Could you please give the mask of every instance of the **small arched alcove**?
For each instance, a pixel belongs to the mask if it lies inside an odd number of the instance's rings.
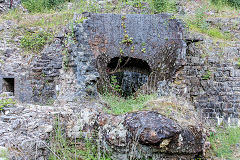
[[[120,91],[122,96],[126,97],[131,95],[139,89],[143,84],[147,83],[149,74],[151,73],[151,69],[146,61],[140,59],[129,57],[115,57],[110,60],[110,61],[107,66],[107,71],[109,76],[110,82],[114,89]]]

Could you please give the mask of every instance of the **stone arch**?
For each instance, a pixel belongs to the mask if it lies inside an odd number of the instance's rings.
[[[147,62],[141,59],[130,57],[113,57],[107,65],[107,71],[109,79],[111,84],[116,83],[121,91],[121,95],[125,97],[129,96],[136,92],[143,84],[147,83],[148,79],[148,77],[151,73],[151,69]],[[115,82],[113,82],[113,78],[115,78]]]

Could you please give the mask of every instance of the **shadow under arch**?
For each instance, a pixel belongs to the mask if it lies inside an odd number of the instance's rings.
[[[131,57],[113,57],[107,65],[107,71],[109,78],[108,76],[111,86],[112,84],[113,89],[117,90],[123,97],[127,97],[130,96],[138,90],[143,84],[147,83],[148,79],[148,77],[151,73],[151,69],[147,62],[141,59],[139,59]]]

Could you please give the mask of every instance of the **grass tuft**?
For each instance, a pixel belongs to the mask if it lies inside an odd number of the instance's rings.
[[[211,0],[211,2],[215,5],[219,7],[230,6],[235,8],[238,9],[240,8],[240,1],[238,0]]]
[[[211,148],[213,152],[214,155],[223,159],[239,159],[240,157],[239,147],[240,141],[240,128],[238,127],[227,127],[225,128],[217,128],[216,133],[211,133],[209,139],[209,140],[211,144]],[[239,155],[234,155],[235,151],[239,151],[238,152]]]
[[[66,134],[64,131],[63,127],[61,127],[61,123],[58,119],[55,121],[54,132],[51,138],[50,139],[50,145],[51,151],[50,155],[48,159],[51,160],[57,160],[61,158],[62,159],[71,160],[75,159],[82,160],[111,160],[108,155],[98,150],[98,147],[96,143],[96,139],[80,138],[74,140],[68,139],[66,138]]]
[[[113,114],[118,115],[139,110],[142,110],[147,103],[147,102],[156,98],[158,96],[154,94],[152,95],[138,95],[137,97],[131,96],[125,99],[126,98],[121,97],[111,94],[106,94],[101,96],[101,98],[107,103],[108,107],[109,108],[105,108],[106,112],[110,114]]]

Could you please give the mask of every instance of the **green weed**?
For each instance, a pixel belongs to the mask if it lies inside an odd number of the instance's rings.
[[[46,105],[53,105],[55,101],[55,100],[51,98],[47,100]]]
[[[240,68],[240,58],[238,58],[237,65],[238,68]]]
[[[223,33],[217,28],[210,28],[207,32],[207,33],[210,37],[214,37],[220,39],[230,40],[232,37],[232,36],[229,32],[225,32]]]
[[[128,34],[126,34],[125,33],[124,38],[121,42],[122,44],[131,45],[133,42],[133,38],[128,36]]]
[[[86,17],[82,17],[78,19],[74,22],[78,24],[79,23],[83,23],[84,20],[87,19]]]
[[[212,72],[208,70],[203,76],[202,74],[202,80],[209,80],[211,78],[212,74]]]
[[[7,149],[0,146],[0,159],[3,160],[8,160],[7,156],[8,154],[8,150]]]
[[[111,75],[110,79],[111,87],[113,88],[114,92],[119,93],[121,94],[122,90],[120,85],[119,84],[116,76],[115,75]]]
[[[0,111],[4,109],[4,107],[8,107],[6,106],[17,103],[11,98],[2,98],[0,101]]]
[[[146,48],[143,48],[141,51],[141,52],[146,53]]]
[[[45,15],[47,16],[42,15],[41,18],[36,19],[31,22],[28,21],[22,22],[21,26],[24,27],[40,27],[46,29],[56,30],[59,26],[66,25],[68,24],[71,19],[72,21],[73,15],[73,13],[65,12],[60,12],[62,13],[57,13],[49,15]]]
[[[195,13],[195,19],[193,23],[199,28],[203,30],[209,29],[208,28],[209,26],[207,22],[206,21],[207,16],[206,13],[206,8],[204,7],[200,8],[198,8]]]
[[[8,14],[2,14],[0,18],[1,22],[3,20],[12,20],[21,21],[23,18],[23,12],[18,9],[13,9],[8,12],[6,13]]]
[[[207,29],[199,28],[198,26],[192,22],[188,22],[188,25],[189,29],[197,32],[205,34],[213,38],[227,40],[231,40],[233,36],[232,35],[231,33],[227,32],[221,32],[220,29],[216,28],[205,28]]]

